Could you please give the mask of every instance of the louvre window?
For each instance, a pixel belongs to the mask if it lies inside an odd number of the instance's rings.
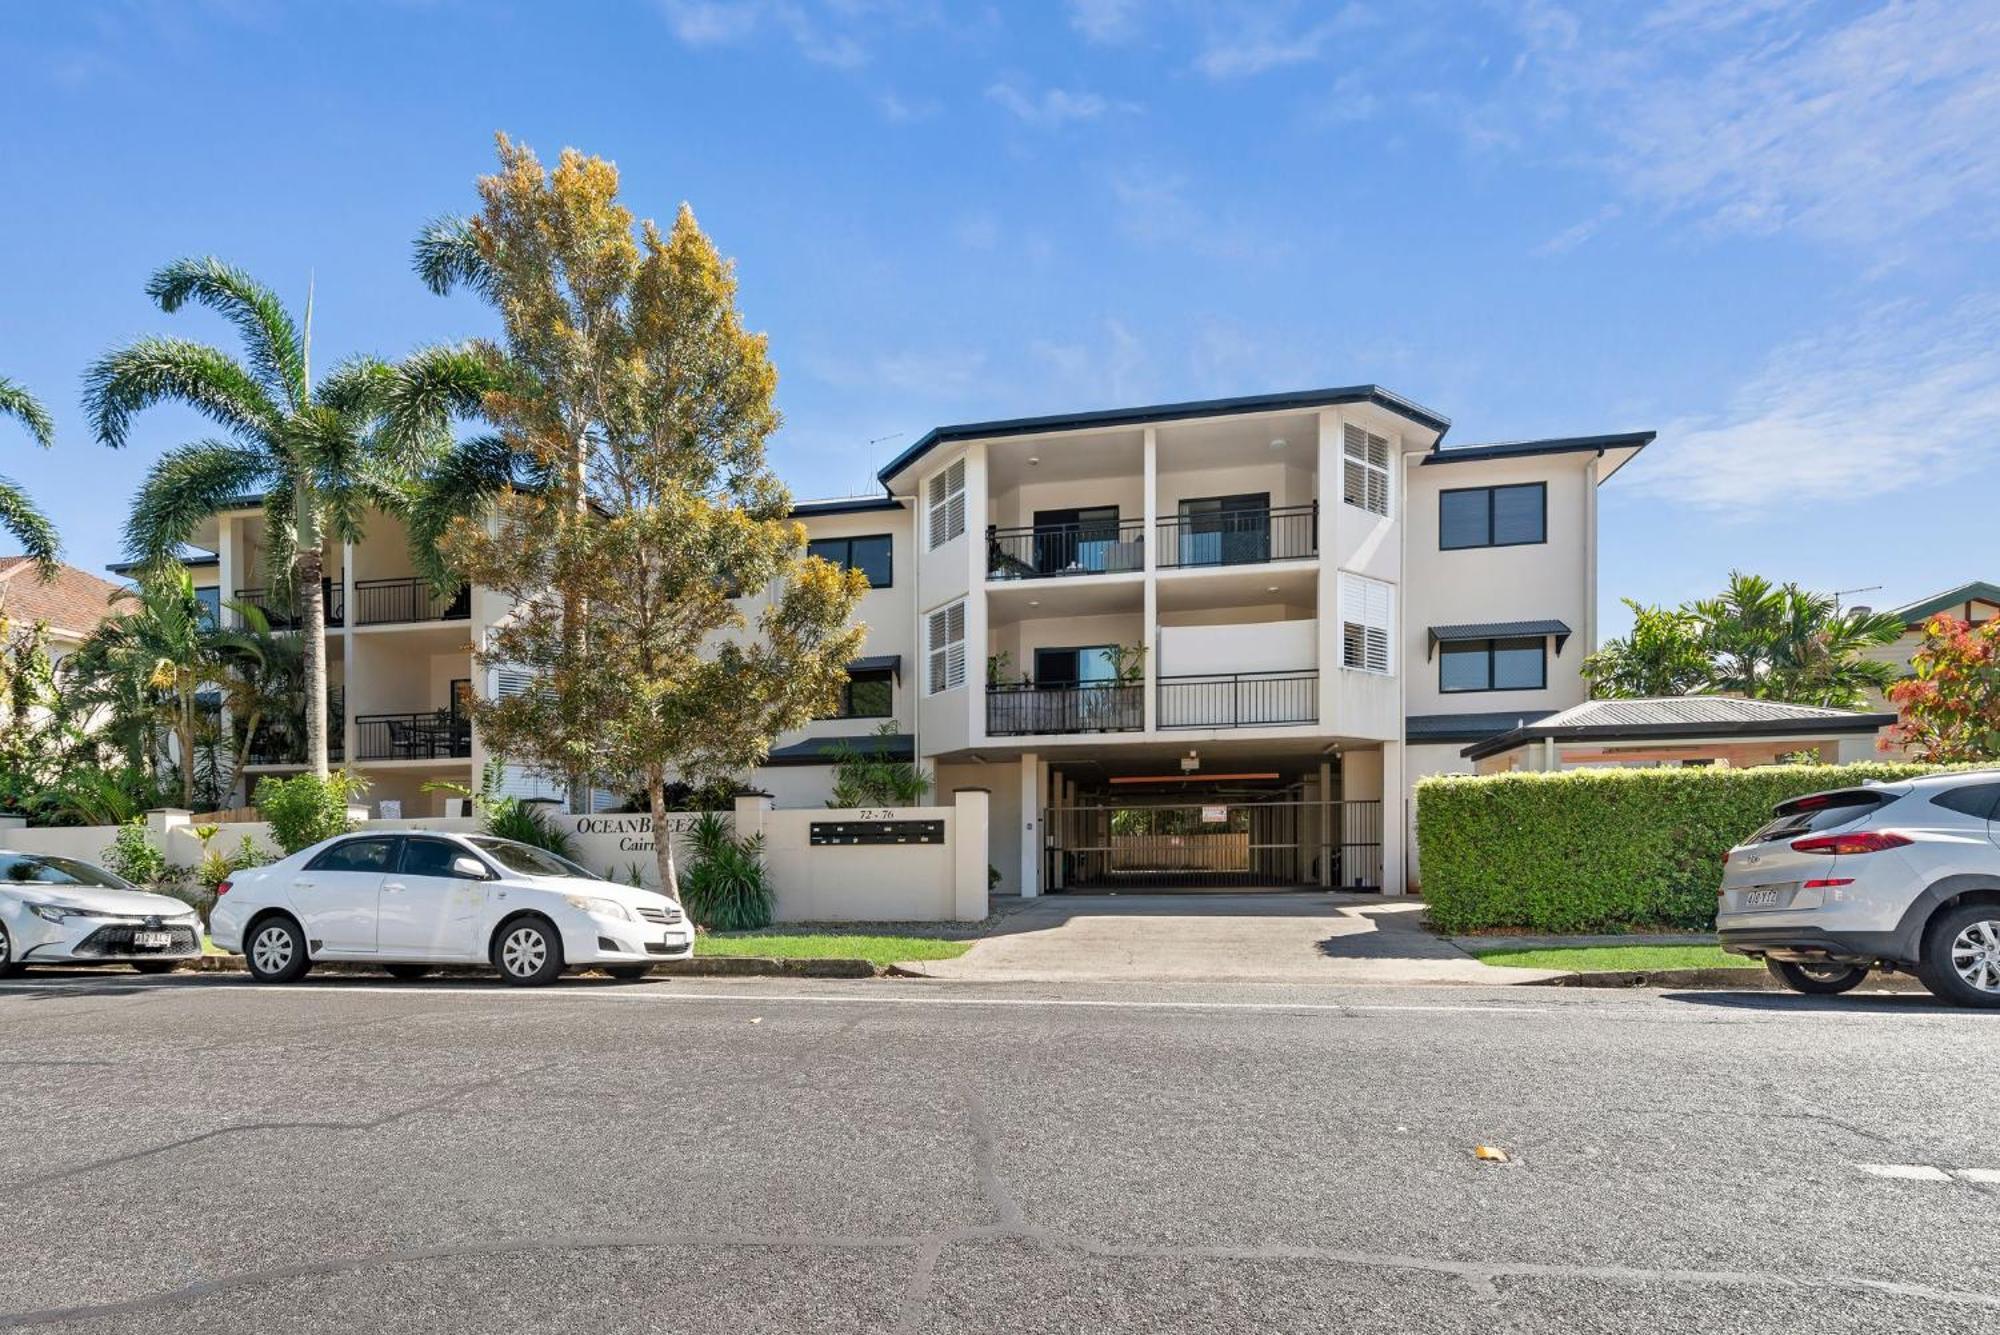
[[[1350,669],[1386,674],[1392,671],[1391,647],[1394,630],[1394,586],[1385,582],[1343,571],[1339,578],[1339,611],[1342,634],[1342,666]]]
[[[1444,550],[1546,543],[1546,483],[1445,490],[1440,493],[1439,546]]]
[[[858,570],[865,575],[872,589],[885,589],[893,586],[892,535],[883,534],[851,537],[815,539],[808,542],[807,555],[818,557],[845,569]]]
[[[1388,440],[1349,423],[1344,429],[1342,492],[1344,503],[1387,517],[1390,507],[1390,449]]]
[[[934,694],[958,688],[964,684],[966,671],[965,620],[965,602],[961,600],[930,613],[927,620],[927,694]]]
[[[961,459],[930,479],[928,486],[928,547],[934,549],[964,533],[966,526],[965,462]]]

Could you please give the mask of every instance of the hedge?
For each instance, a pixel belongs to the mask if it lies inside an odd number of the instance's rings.
[[[1787,765],[1737,769],[1705,767],[1585,770],[1426,778],[1417,785],[1417,832],[1423,893],[1433,925],[1451,933],[1510,928],[1549,932],[1610,932],[1656,928],[1701,929],[1713,923],[1723,853],[1768,820],[1777,802],[1808,793],[1935,772],[1932,766],[1866,762],[1846,765]]]

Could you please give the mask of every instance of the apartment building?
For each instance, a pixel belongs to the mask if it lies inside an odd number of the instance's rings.
[[[755,780],[785,805],[823,802],[838,740],[917,762],[942,792],[976,786],[992,793],[992,862],[1002,894],[1212,885],[1404,888],[1414,880],[1411,786],[1423,775],[1474,770],[1465,748],[1585,701],[1580,663],[1595,641],[1597,489],[1653,438],[1650,432],[1446,447],[1447,419],[1374,385],[938,427],[881,469],[882,494],[799,506],[817,553],[868,568],[876,584],[859,609],[870,636],[843,714],[781,739]]]
[[[750,781],[787,807],[824,804],[842,746],[910,761],[930,776],[939,800],[964,787],[991,793],[991,860],[1000,894],[1206,885],[1367,887],[1400,892],[1415,880],[1411,785],[1427,774],[1474,771],[1465,749],[1585,701],[1579,664],[1595,641],[1597,489],[1653,438],[1650,432],[1446,447],[1447,418],[1373,385],[948,426],[932,430],[880,470],[881,493],[796,505],[815,554],[869,574],[857,615],[869,634],[836,714],[782,738]],[[463,697],[526,687],[473,669],[472,647],[508,610],[502,597],[477,588],[440,600],[416,576],[397,520],[373,516],[366,537],[331,559],[326,587],[336,755],[409,816],[442,812],[426,781],[472,783],[486,760]],[[216,555],[195,575],[218,598],[257,602],[281,626],[297,614],[262,588],[262,512],[249,497],[197,538]],[[512,791],[558,797],[556,788],[518,769],[506,772]],[[298,754],[258,754],[250,777],[297,768]]]

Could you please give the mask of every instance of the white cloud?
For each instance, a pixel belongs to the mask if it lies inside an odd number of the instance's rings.
[[[1038,94],[1025,91],[1012,82],[1001,79],[986,89],[986,97],[1028,124],[1045,129],[1055,129],[1072,122],[1096,119],[1114,108],[1114,104],[1098,94],[1054,88],[1045,89]],[[1118,109],[1133,109],[1125,104],[1116,104]]]
[[[1544,257],[1564,254],[1587,242],[1608,224],[1622,215],[1623,210],[1617,203],[1611,203],[1604,206],[1588,217],[1554,235],[1537,247],[1535,253]]]
[[[876,104],[884,118],[892,123],[905,124],[928,119],[938,114],[941,108],[936,101],[929,99],[908,99],[889,89],[877,94]]]
[[[887,392],[927,399],[963,393],[977,387],[988,357],[981,349],[928,348],[889,350],[858,356],[846,354],[807,354],[807,369],[822,382],[842,388],[877,393]]]
[[[1139,0],[1069,0],[1070,25],[1092,42],[1116,43],[1128,40],[1135,34],[1138,26],[1140,6]]]
[[[1235,216],[1198,200],[1184,174],[1136,165],[1114,173],[1109,183],[1124,232],[1135,240],[1148,244],[1182,249],[1201,256],[1235,262],[1270,261],[1283,258],[1291,252],[1291,243],[1265,229],[1254,228]]]
[[[786,34],[800,55],[813,62],[850,70],[867,63],[869,53],[858,37],[837,25],[867,16],[850,5],[832,3],[830,19],[818,16],[805,5],[787,0],[658,0],[672,31],[681,42],[698,48],[742,44],[768,29]]]
[[[1348,3],[1330,19],[1298,29],[1288,25],[1285,16],[1258,12],[1226,11],[1227,30],[1214,35],[1195,61],[1197,70],[1213,80],[1255,76],[1276,68],[1317,61],[1335,36],[1372,23],[1373,14],[1359,3]]]
[[[1804,502],[1867,500],[1936,481],[1991,457],[2000,432],[2000,328],[2000,299],[1981,295],[1937,312],[1904,301],[1873,308],[1833,329],[1779,349],[1760,372],[1731,395],[1726,411],[1671,423],[1634,471],[1661,494],[1699,507],[1731,510],[1753,519],[1769,515],[1768,500],[1794,508]]]
[[[1143,402],[1152,395],[1156,386],[1151,360],[1138,337],[1124,322],[1116,319],[1104,319],[1100,338],[1095,342],[1035,340],[1030,345],[1030,354],[1051,369],[1053,382],[1051,401],[1064,400],[1095,406],[1111,406]]]
[[[1602,127],[1598,160],[1632,197],[1702,219],[1717,229],[1758,233],[1793,231],[1853,246],[1893,249],[1933,222],[1992,235],[2000,190],[2000,10],[1942,0],[1900,0],[1852,16],[1824,5],[1778,4],[1773,0],[1680,0],[1623,29],[1614,10],[1592,11],[1590,23],[1538,0],[1517,11],[1526,43],[1517,78],[1491,113],[1529,130],[1552,123]]]

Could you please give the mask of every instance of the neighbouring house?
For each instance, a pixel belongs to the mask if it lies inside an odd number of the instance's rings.
[[[1924,624],[1932,617],[1943,614],[1978,627],[2000,613],[2000,586],[1983,581],[1973,581],[1886,611],[1903,621],[1904,631],[1894,642],[1869,649],[1867,657],[1892,664],[1901,678],[1912,674],[1914,655],[1922,645]],[[1880,693],[1871,692],[1869,703],[1877,708],[1894,709]],[[1907,758],[1907,748],[1895,747],[1889,753],[1892,758]]]
[[[835,715],[782,738],[750,781],[788,808],[825,804],[840,744],[913,763],[932,777],[937,802],[970,787],[991,792],[989,857],[1000,894],[1207,885],[1377,887],[1398,894],[1414,881],[1413,783],[1427,774],[1474,771],[1464,748],[1585,701],[1580,663],[1596,642],[1597,489],[1654,438],[1648,431],[1447,447],[1447,418],[1373,385],[940,426],[882,467],[879,494],[796,504],[815,555],[864,571],[872,582],[857,611],[869,634]],[[506,672],[475,670],[472,649],[509,609],[503,596],[478,587],[440,598],[415,575],[398,521],[370,515],[366,541],[329,551],[327,593],[335,753],[410,817],[444,814],[430,779],[471,783],[487,757],[462,700],[529,688]],[[195,539],[215,556],[194,571],[206,598],[258,602],[279,626],[297,616],[264,588],[261,498],[225,507]],[[504,771],[509,792],[559,798],[556,786],[516,767]],[[301,756],[258,753],[250,774],[297,768]]]
[[[67,564],[60,566],[53,580],[44,582],[34,562],[26,556],[0,556],[0,615],[22,630],[40,622],[47,627],[50,657],[57,662],[76,650],[116,609],[115,600],[124,587]]]
[[[1875,743],[1880,730],[1896,721],[1895,713],[1849,711],[1727,696],[1692,696],[1659,698],[1591,700],[1530,721],[1465,747],[1461,753],[1482,774],[1524,770],[1544,771],[1590,767],[1714,766],[1737,767],[1772,764],[1805,751],[1824,764],[1879,759]]]

